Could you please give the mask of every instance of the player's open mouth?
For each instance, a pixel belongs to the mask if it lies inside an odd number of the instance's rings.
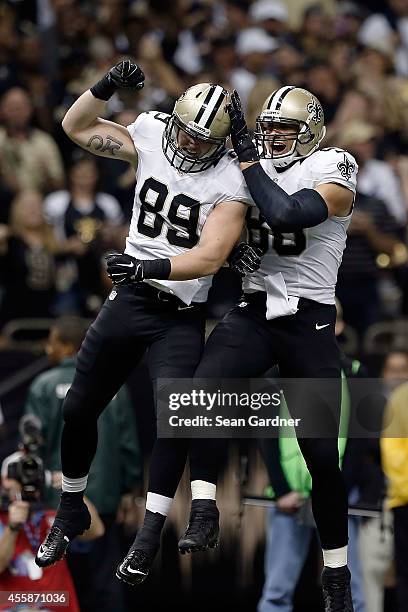
[[[282,142],[278,142],[274,141],[272,145],[272,152],[275,153],[279,154],[283,152],[284,151],[286,147],[286,143]]]

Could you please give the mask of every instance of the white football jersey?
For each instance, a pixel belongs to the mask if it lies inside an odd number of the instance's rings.
[[[135,122],[127,127],[138,154],[137,179],[132,217],[125,252],[140,259],[166,258],[177,255],[195,247],[198,243],[203,226],[211,211],[220,203],[230,201],[239,201],[250,205],[252,201],[236,159],[228,154],[222,157],[215,167],[196,173],[181,173],[169,163],[163,152],[162,143],[163,133],[170,115],[158,112],[151,111],[139,115]],[[191,301],[205,302],[212,280],[211,276],[193,280],[177,281],[153,280],[145,281],[151,284],[176,295],[189,305]]]
[[[264,254],[261,266],[258,271],[244,278],[244,288],[246,292],[263,291],[270,293],[276,292],[276,308],[271,308],[270,318],[284,314],[292,314],[296,311],[298,298],[302,297],[326,304],[333,304],[335,300],[335,288],[338,272],[346,242],[346,234],[352,213],[344,217],[332,216],[319,225],[293,233],[288,233],[272,230],[259,219],[259,210],[255,207],[251,207],[247,215],[247,225],[250,244],[260,246]],[[276,169],[270,160],[261,160],[262,166],[267,174],[290,195],[304,188],[313,188],[322,183],[335,183],[343,186],[355,193],[358,167],[354,158],[342,149],[329,148],[317,151],[287,168]],[[280,296],[293,304],[292,308],[279,307]]]

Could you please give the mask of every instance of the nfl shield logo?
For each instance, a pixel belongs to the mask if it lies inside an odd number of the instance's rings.
[[[114,300],[117,295],[117,291],[113,290],[112,290],[109,296],[109,300]]]

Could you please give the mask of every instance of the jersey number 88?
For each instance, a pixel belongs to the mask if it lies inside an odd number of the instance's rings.
[[[251,246],[260,248],[264,255],[269,249],[270,236],[273,236],[272,246],[278,255],[285,256],[296,256],[301,254],[306,248],[306,237],[304,231],[301,229],[295,232],[289,233],[283,233],[275,229],[269,229],[263,225],[265,221],[262,215],[255,217],[251,215],[255,210],[252,206],[248,211],[246,218],[246,224],[248,232],[248,242]]]

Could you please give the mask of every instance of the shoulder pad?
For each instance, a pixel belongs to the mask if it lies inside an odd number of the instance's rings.
[[[146,114],[151,116],[155,119],[164,123],[167,124],[171,116],[167,114],[162,112],[156,111],[147,111]]]

